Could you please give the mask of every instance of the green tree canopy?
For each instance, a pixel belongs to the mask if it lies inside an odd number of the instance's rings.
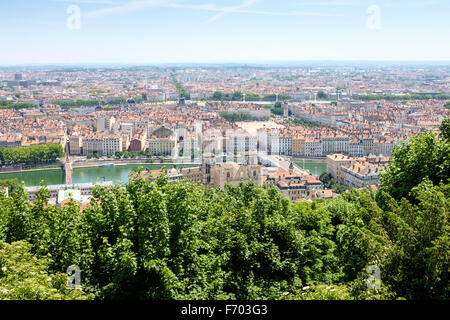
[[[450,142],[438,138],[437,134],[432,132],[428,132],[412,137],[406,142],[394,148],[393,154],[388,167],[380,176],[381,184],[381,189],[393,196],[397,201],[404,197],[410,199],[409,194],[412,189],[417,186],[426,178],[430,179],[435,186],[442,182],[447,183],[450,176]]]

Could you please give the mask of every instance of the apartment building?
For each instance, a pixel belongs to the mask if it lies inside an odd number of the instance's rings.
[[[372,185],[379,184],[379,177],[380,167],[376,165],[365,162],[356,162],[347,167],[342,167],[342,184],[352,187],[359,188]]]
[[[320,140],[322,140],[323,148],[323,154],[326,155],[334,153],[349,153],[350,149],[350,139],[347,137],[325,137]]]
[[[304,155],[308,157],[321,157],[323,154],[323,146],[320,140],[316,139],[313,139],[309,140],[305,140],[305,151]]]
[[[315,197],[320,197],[320,195],[323,190],[323,186],[322,182],[312,175],[302,175],[294,171],[292,163],[289,170],[281,167],[276,168],[275,171],[270,172],[264,176],[264,183],[269,187],[276,186],[284,196],[288,197],[291,202],[295,202],[309,199]]]
[[[122,138],[120,135],[116,135],[110,134],[112,135],[104,135],[102,141],[102,154],[105,155],[113,155],[118,151],[122,151]]]
[[[327,155],[327,172],[339,183],[347,186],[359,188],[375,184],[379,184],[379,172],[388,164],[389,158],[387,157],[374,157],[358,158],[340,154]]]
[[[99,134],[91,134],[84,137],[83,138],[83,143],[82,154],[86,156],[86,155],[95,153],[102,154],[103,152],[103,136]]]
[[[339,154],[332,154],[327,156],[327,173],[331,175],[338,183],[342,183],[343,184],[344,179],[343,177],[342,168],[350,166],[355,160],[356,159],[347,155]]]
[[[294,156],[300,156],[305,154],[305,139],[303,138],[296,137],[292,137],[291,144],[291,154]]]
[[[115,123],[116,122],[114,117],[99,117],[96,122],[97,133],[98,132],[103,132],[107,131],[107,132],[111,131]]]
[[[69,139],[69,153],[72,155],[82,155],[83,141],[83,140],[82,136],[77,133],[73,134],[72,134]]]
[[[170,155],[174,155],[173,153],[177,151],[175,149],[176,145],[176,141],[174,137],[169,137],[171,138],[152,138],[148,140],[147,139],[148,151],[155,155],[162,155],[166,156]]]
[[[257,137],[247,133],[235,132],[231,131],[227,131],[226,138],[226,151],[228,154],[248,152],[249,151],[257,151]]]
[[[280,136],[279,139],[279,144],[280,154],[282,155],[286,155],[290,156],[292,153],[292,137],[287,135],[283,136]]]

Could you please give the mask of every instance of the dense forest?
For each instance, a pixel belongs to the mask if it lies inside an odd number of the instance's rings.
[[[59,207],[48,204],[49,192],[43,187],[36,202],[30,204],[22,188],[15,188],[8,198],[0,192],[0,299],[339,299],[449,299],[449,255],[450,137],[449,122],[447,118],[442,125],[440,136],[432,132],[412,137],[407,143],[396,147],[389,168],[384,172],[378,189],[350,190],[333,199],[291,204],[277,189],[256,186],[251,182],[215,189],[209,189],[188,182],[169,183],[165,174],[152,181],[140,179],[132,181],[123,187],[117,186],[107,189],[96,187],[90,206],[82,210],[74,201]],[[81,270],[81,288],[69,289],[66,285],[67,278],[66,269],[76,264]],[[381,281],[378,286],[367,287],[369,265],[379,268]]]

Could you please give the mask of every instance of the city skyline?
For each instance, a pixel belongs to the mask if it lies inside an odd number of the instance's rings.
[[[449,21],[446,17],[450,4],[440,1],[398,1],[394,4],[384,0],[360,1],[283,1],[276,3],[266,0],[207,1],[191,0],[180,1],[84,0],[43,0],[31,2],[20,0],[13,3],[0,3],[0,34],[3,48],[0,52],[0,65],[85,64],[120,64],[129,65],[181,63],[264,63],[314,61],[450,61]]]

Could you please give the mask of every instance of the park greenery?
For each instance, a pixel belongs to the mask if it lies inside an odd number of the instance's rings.
[[[178,91],[178,92],[180,98],[184,98],[189,100],[190,98],[190,94],[185,90],[180,82],[176,79],[174,75],[172,75],[172,80]]]
[[[70,100],[56,100],[52,102],[53,104],[58,105],[62,107],[73,108],[83,107],[102,106],[106,104],[106,102],[102,100],[85,100],[79,99],[74,101]]]
[[[234,112],[232,113],[224,112],[219,115],[228,121],[232,122],[241,121],[248,121],[259,120],[259,118],[254,117],[250,114],[243,112]]]
[[[80,99],[76,100],[56,100],[51,103],[58,105],[62,107],[70,108],[91,107],[96,106],[113,105],[111,106],[125,105],[127,102],[127,98],[114,98],[107,101],[101,100],[84,100]],[[133,99],[136,103],[140,103],[144,101],[144,96],[139,97],[133,97]]]
[[[0,299],[95,299],[99,300],[128,299],[170,300],[175,299],[330,299],[342,300],[389,299],[449,299],[449,251],[450,159],[448,129],[442,128],[440,136],[432,132],[417,135],[394,149],[390,168],[383,175],[379,189],[352,189],[331,200],[291,203],[276,188],[260,187],[251,182],[220,188],[207,188],[188,182],[171,183],[164,171],[153,179],[136,178],[123,186],[95,187],[89,206],[81,209],[73,200],[61,207],[49,204],[49,192],[44,186],[32,204],[22,188],[17,188],[8,198],[0,192]],[[75,264],[81,269],[82,288],[70,290],[64,286],[66,269]],[[380,269],[381,287],[369,289],[367,268],[373,264]]]
[[[65,156],[62,145],[58,144],[38,144],[40,145],[35,145],[23,147],[5,148],[0,148],[0,161],[2,165],[16,164],[20,163],[25,164],[32,164],[49,162],[54,161],[58,158],[61,158]]]
[[[271,114],[279,116],[283,116],[284,112],[281,102],[276,102],[274,105],[268,104],[263,105],[263,107],[271,111]]]
[[[31,108],[35,108],[39,107],[37,105],[32,103],[16,102],[4,100],[0,100],[0,109],[15,109],[15,110]]]
[[[325,99],[327,98],[327,94],[323,91],[318,91],[317,96],[318,99]]]
[[[223,93],[219,91],[215,91],[211,99],[211,100],[216,101],[244,101],[244,94],[245,94],[245,100],[250,102],[255,101],[262,101],[275,102],[277,98],[276,94],[271,94],[263,96],[258,95],[253,93],[243,93],[239,91],[232,93]],[[287,95],[279,95],[278,98],[280,100],[288,100],[292,98]]]
[[[282,123],[286,126],[300,126],[310,128],[321,127],[325,126],[321,124],[321,123],[313,121],[299,119],[297,118],[290,118],[286,120]]]

